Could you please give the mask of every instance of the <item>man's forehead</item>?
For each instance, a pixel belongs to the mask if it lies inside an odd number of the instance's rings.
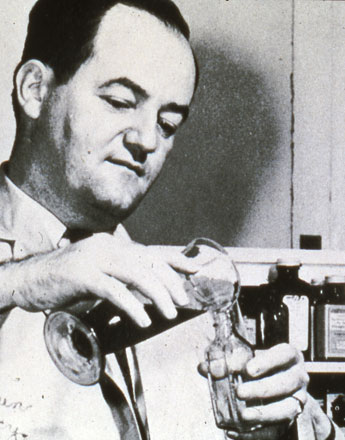
[[[195,65],[191,49],[187,40],[177,31],[167,26],[157,18],[146,11],[122,4],[118,4],[107,12],[100,25],[94,44],[93,62],[97,63],[100,75],[105,78],[108,74],[110,80],[112,76],[117,77],[129,76],[133,80],[143,85],[145,89],[152,84],[160,84],[162,88],[167,87],[178,92],[183,87],[194,88]]]
[[[145,10],[133,5],[129,5],[119,2],[109,9],[101,20],[96,39],[99,38],[99,34],[104,33],[110,35],[125,29],[129,33],[131,26],[134,33],[138,33],[137,28],[141,27],[143,28],[157,25],[163,29],[172,28],[153,14]],[[182,34],[176,29],[177,34]]]

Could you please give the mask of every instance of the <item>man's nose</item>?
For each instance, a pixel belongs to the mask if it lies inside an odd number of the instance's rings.
[[[124,143],[125,147],[129,150],[135,160],[142,163],[145,162],[147,155],[155,151],[157,146],[157,142],[156,121],[155,122],[147,120],[142,120],[127,130],[124,136]]]

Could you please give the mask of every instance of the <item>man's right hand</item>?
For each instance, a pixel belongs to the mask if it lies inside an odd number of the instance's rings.
[[[2,302],[10,307],[17,306],[31,312],[60,308],[76,301],[88,298],[92,295],[103,299],[107,299],[123,311],[141,327],[147,327],[151,322],[142,304],[133,294],[130,289],[137,290],[154,304],[165,318],[172,319],[176,317],[176,305],[186,305],[188,301],[183,285],[183,280],[175,270],[185,273],[194,273],[199,269],[192,260],[179,252],[166,252],[162,247],[149,247],[130,241],[121,240],[107,233],[99,233],[88,238],[49,253],[37,255],[21,261],[6,263],[0,267],[1,290]]]

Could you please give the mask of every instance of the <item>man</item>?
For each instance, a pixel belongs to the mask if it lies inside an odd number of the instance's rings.
[[[136,418],[131,422],[122,400],[115,384],[84,388],[70,382],[54,367],[44,347],[43,334],[44,314],[35,312],[66,307],[91,296],[109,300],[143,328],[150,326],[150,320],[142,304],[130,291],[135,288],[151,301],[165,319],[176,318],[176,307],[188,302],[180,276],[175,272],[194,273],[199,267],[182,254],[154,250],[129,240],[121,224],[140,202],[158,175],[173,144],[175,133],[187,117],[196,85],[197,70],[192,50],[188,42],[188,27],[175,6],[167,0],[39,0],[31,13],[28,34],[22,60],[15,74],[14,104],[17,120],[17,133],[10,161],[3,166],[1,178],[0,251],[2,264],[0,268],[0,299],[3,321],[0,337],[0,369],[2,378],[0,432],[1,438],[66,439],[130,439],[148,436],[128,384],[123,392]],[[255,357],[246,367],[252,380],[238,388],[238,396],[244,399],[275,399],[275,403],[266,403],[243,413],[243,419],[269,426],[280,421],[293,421],[305,406],[317,439],[323,440],[333,435],[331,423],[306,392],[307,378],[300,355],[289,346],[279,346]],[[116,383],[126,376],[116,363],[109,360],[106,369]],[[269,428],[244,438],[279,438],[279,430]],[[212,373],[219,376],[219,366],[214,364]],[[200,371],[204,375],[207,369],[201,364]]]

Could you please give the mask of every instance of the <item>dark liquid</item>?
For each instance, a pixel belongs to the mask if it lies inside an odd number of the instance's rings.
[[[178,314],[176,318],[172,320],[165,319],[153,304],[146,304],[144,307],[152,322],[150,326],[146,328],[139,327],[130,319],[109,302],[104,301],[94,308],[80,317],[88,326],[94,330],[98,338],[101,349],[104,354],[111,353],[144,341],[197,316],[205,312],[198,310],[183,308],[177,308]],[[112,325],[107,323],[115,316],[121,319]]]

